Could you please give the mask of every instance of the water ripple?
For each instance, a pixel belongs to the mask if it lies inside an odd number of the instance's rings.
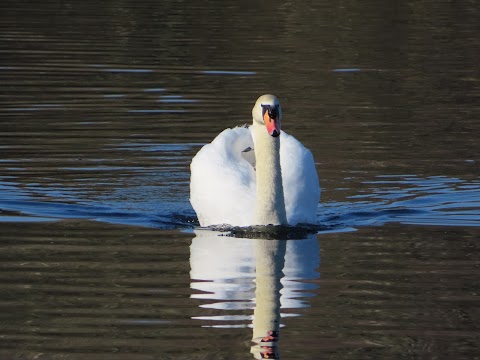
[[[334,202],[323,204],[320,208],[319,215],[322,222],[343,224],[351,226],[380,225],[391,222],[398,222],[408,224],[459,226],[480,226],[480,181],[469,181],[441,176],[423,178],[409,175],[405,177],[401,176],[384,175],[377,177],[377,180],[365,182],[369,187],[360,194],[351,196],[352,202]]]

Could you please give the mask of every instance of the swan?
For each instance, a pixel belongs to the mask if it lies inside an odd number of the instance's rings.
[[[257,225],[296,225],[300,223],[316,224],[316,211],[320,196],[320,187],[314,161],[311,152],[292,136],[281,130],[282,110],[279,101],[276,96],[268,94],[259,97],[252,110],[253,125],[227,129],[222,132],[210,143],[203,146],[191,161],[190,201],[202,227],[214,225],[246,226]]]

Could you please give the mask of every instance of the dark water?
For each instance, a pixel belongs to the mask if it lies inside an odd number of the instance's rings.
[[[479,6],[474,2],[283,2],[159,2],[141,1],[26,2],[1,1],[0,9],[0,359],[241,359],[259,357],[262,351],[286,359],[479,359],[480,148],[478,42]],[[324,231],[301,240],[272,241],[214,236],[213,232],[194,230],[197,221],[189,203],[189,162],[200,147],[225,128],[250,122],[251,106],[262,93],[275,93],[284,107],[283,128],[312,149],[321,181],[322,197],[316,218]],[[280,325],[280,340],[262,348],[250,340]]]

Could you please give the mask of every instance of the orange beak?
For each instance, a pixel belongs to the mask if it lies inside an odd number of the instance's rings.
[[[267,130],[268,134],[274,137],[278,137],[280,134],[280,122],[278,118],[272,118],[268,115],[270,114],[266,110],[263,116],[265,125],[266,125]]]

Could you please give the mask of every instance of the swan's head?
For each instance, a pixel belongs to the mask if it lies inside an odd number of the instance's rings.
[[[265,125],[267,130],[268,134],[274,137],[278,137],[280,134],[281,126],[282,112],[279,101],[277,97],[273,95],[267,94],[268,95],[263,95],[258,98],[252,110],[252,115],[254,123]]]

